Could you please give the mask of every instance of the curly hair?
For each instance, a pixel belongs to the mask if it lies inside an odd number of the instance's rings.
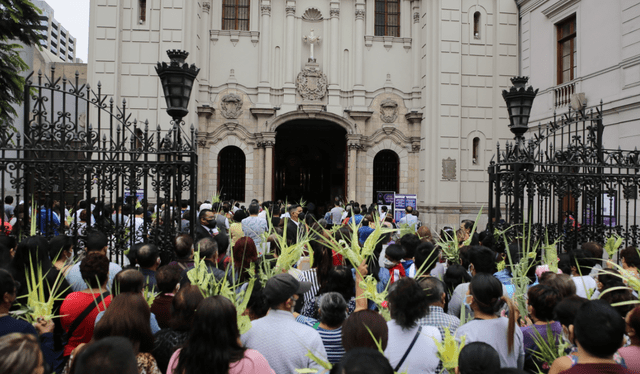
[[[406,277],[401,279],[394,283],[393,287],[389,294],[388,298],[391,317],[404,329],[409,329],[415,326],[418,319],[426,315],[429,307],[429,302],[426,294],[414,279]]]
[[[87,285],[92,288],[97,288],[105,284],[108,279],[109,267],[109,261],[107,257],[101,253],[97,252],[89,252],[80,264],[80,272]]]

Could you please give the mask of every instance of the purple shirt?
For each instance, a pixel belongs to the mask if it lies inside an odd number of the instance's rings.
[[[546,341],[547,337],[547,325],[534,325],[530,326],[522,327],[521,328],[523,335],[523,343],[526,357],[530,357],[530,350],[536,350],[537,347],[535,341],[535,337],[537,336],[533,330],[534,327]],[[561,335],[562,337],[562,327],[560,323],[555,321],[549,325],[551,329],[552,334],[556,337],[556,342]]]

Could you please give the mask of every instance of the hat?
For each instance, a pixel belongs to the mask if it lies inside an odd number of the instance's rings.
[[[283,302],[287,300],[295,294],[303,294],[310,290],[312,285],[310,282],[301,282],[288,273],[280,273],[269,279],[266,284],[263,290],[263,293],[267,299],[271,304],[279,302]]]

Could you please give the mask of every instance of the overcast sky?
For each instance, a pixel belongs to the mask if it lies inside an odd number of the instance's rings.
[[[88,63],[88,57],[89,19],[90,0],[44,0],[54,9],[54,18],[64,26],[77,40],[76,53],[76,57],[82,59],[83,62]]]

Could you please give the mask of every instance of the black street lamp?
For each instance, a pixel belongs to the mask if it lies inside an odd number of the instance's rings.
[[[539,89],[534,90],[531,86],[524,88],[528,81],[528,77],[514,77],[510,79],[513,84],[509,91],[503,90],[502,95],[506,103],[509,115],[510,121],[509,127],[511,132],[515,135],[518,140],[521,140],[528,129],[528,123],[531,110],[534,99]]]
[[[188,105],[194,81],[200,70],[193,63],[190,67],[185,61],[189,54],[188,52],[180,50],[168,50],[167,54],[171,60],[169,64],[165,62],[157,62],[156,71],[161,80],[167,105],[167,112],[176,123],[180,123],[183,117],[188,114]]]

